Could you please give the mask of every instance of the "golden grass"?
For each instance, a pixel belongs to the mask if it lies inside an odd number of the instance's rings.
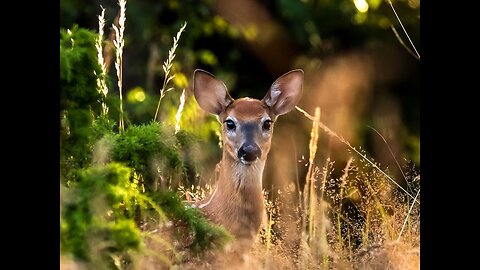
[[[334,161],[327,157],[322,168],[315,164],[315,158],[320,128],[328,135],[341,140],[340,136],[320,122],[320,109],[317,108],[313,117],[303,111],[307,118],[313,120],[309,148],[308,170],[302,191],[296,194],[300,199],[297,205],[289,205],[278,198],[297,191],[289,189],[264,191],[265,203],[267,212],[265,220],[256,242],[249,253],[240,258],[228,252],[224,253],[217,259],[213,261],[208,257],[189,261],[185,269],[349,269],[419,269],[420,253],[420,223],[418,173],[404,174],[405,180],[411,184],[417,196],[410,198],[409,193],[393,184],[394,180],[363,152],[350,145],[348,141],[344,141],[358,158],[351,156],[344,167],[341,175],[337,179],[332,175]],[[181,193],[187,198],[202,198],[209,192],[200,186],[189,188],[181,187]],[[295,215],[292,219],[281,215],[282,210],[294,208]],[[293,229],[294,240],[286,239],[286,230]],[[356,209],[358,216],[352,216],[347,209]],[[185,265],[179,263],[180,269]],[[415,179],[417,186],[413,187]]]
[[[343,174],[339,179],[327,179],[329,159],[327,161],[322,173],[322,185],[319,190],[319,200],[310,199],[310,203],[314,203],[323,208],[321,215],[315,216],[312,205],[310,205],[309,224],[308,228],[302,227],[302,236],[306,234],[310,237],[315,237],[315,232],[310,225],[318,219],[325,219],[326,207],[331,209],[331,222],[335,221],[336,225],[328,232],[323,226],[323,231],[319,232],[319,237],[315,242],[302,240],[303,244],[307,243],[310,249],[303,249],[302,253],[309,250],[310,254],[302,254],[302,256],[314,261],[314,264],[300,265],[304,268],[343,269],[419,269],[419,209],[417,201],[420,190],[419,188],[406,214],[404,205],[399,199],[413,196],[401,187],[384,171],[377,165],[345,140],[319,121],[318,113],[313,117],[303,110],[297,107],[308,119],[312,120],[312,138],[316,137],[313,132],[314,127],[321,127],[329,135],[338,139],[363,158],[358,163],[351,157],[346,164]],[[350,220],[342,214],[342,204],[345,198],[353,199],[356,205],[364,215],[364,222],[355,225],[355,220]],[[352,230],[357,230],[356,234],[361,236],[361,247],[369,252],[359,252],[351,243]],[[330,191],[331,204],[324,200],[325,185],[328,181],[338,187],[338,192],[334,190]],[[407,224],[417,223],[410,227],[410,238],[403,242],[399,241]],[[328,244],[324,248],[323,253],[311,253],[312,247],[325,245],[324,237],[329,239]],[[384,181],[385,177],[397,185],[403,193],[395,194],[391,185]],[[351,177],[351,173],[364,186],[365,191],[354,185]],[[410,219],[415,205],[416,206],[415,220]],[[311,187],[314,180],[306,181],[305,188],[309,185]],[[316,149],[316,145],[311,142],[309,150]],[[321,220],[319,224],[328,224],[328,220]],[[405,214],[403,222],[397,217]],[[367,258],[357,254],[368,254]],[[363,169],[358,166],[364,161]],[[345,194],[346,187],[351,191]],[[329,253],[328,248],[336,252]],[[313,190],[310,187],[311,199]],[[403,177],[407,180],[402,170]],[[342,230],[342,226],[348,228]],[[370,252],[376,249],[376,253]]]
[[[180,97],[180,101],[178,109],[176,115],[175,120],[175,134],[177,134],[180,130],[180,122],[182,113],[184,108],[185,102],[185,90],[184,88]]]
[[[124,36],[126,16],[126,0],[119,0],[120,12],[119,23],[118,21],[119,26],[117,27],[114,23],[112,26],[115,32],[115,39],[113,40],[114,46],[116,50],[116,54],[115,67],[118,80],[117,83],[119,89],[120,105],[119,130],[122,132],[124,131],[124,123],[123,98],[122,94],[123,90],[123,50],[125,41],[124,40]]]
[[[103,41],[105,21],[105,10],[101,5],[102,13],[98,16],[99,28],[99,33],[95,46],[97,50],[97,54],[98,62],[101,68],[101,74],[97,74],[97,89],[103,97],[104,100],[107,96],[108,92],[108,88],[106,84],[106,73],[107,75],[106,64],[103,55]],[[105,117],[108,112],[108,107],[103,99],[101,103],[102,107],[102,113]]]
[[[171,75],[170,74],[173,63],[173,61],[176,55],[175,52],[178,45],[178,42],[180,38],[182,33],[185,29],[187,25],[186,21],[181,27],[177,33],[175,37],[173,37],[173,44],[168,53],[168,59],[164,62],[163,66],[164,76],[164,81],[161,89],[160,90],[160,96],[156,111],[155,113],[154,120],[157,120],[157,118],[161,102],[162,98],[163,99],[167,92],[168,92],[174,89],[172,87],[168,88],[166,88],[168,84],[175,76],[175,74]]]

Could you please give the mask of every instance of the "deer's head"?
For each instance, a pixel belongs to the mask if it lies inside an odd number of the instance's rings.
[[[222,81],[217,79],[211,74],[203,70],[197,69],[194,73],[194,80],[193,87],[194,95],[200,107],[207,112],[218,115],[218,119],[222,124],[222,136],[224,151],[234,160],[240,162],[245,165],[250,165],[258,161],[265,161],[270,148],[274,123],[278,116],[287,113],[293,109],[301,98],[304,73],[299,69],[293,70],[281,76],[273,83],[263,99],[242,98],[235,100],[230,96],[226,87]]]

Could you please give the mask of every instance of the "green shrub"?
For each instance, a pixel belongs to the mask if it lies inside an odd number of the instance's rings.
[[[176,192],[163,192],[161,193],[153,194],[152,197],[167,214],[170,219],[177,220],[185,223],[192,234],[193,240],[189,245],[190,250],[196,254],[207,249],[210,249],[222,246],[233,239],[233,236],[221,226],[214,225],[204,218],[197,208],[186,207],[181,201]]]
[[[222,245],[232,238],[223,228],[210,224],[196,209],[186,208],[174,191],[173,180],[178,181],[186,179],[186,158],[193,159],[183,150],[191,148],[196,136],[188,132],[180,131],[176,135],[171,127],[155,121],[137,125],[126,119],[127,127],[122,133],[116,129],[118,119],[108,114],[101,114],[101,102],[106,102],[108,106],[112,106],[108,98],[103,100],[97,89],[97,76],[100,72],[95,45],[96,32],[74,26],[71,30],[60,29],[60,48],[60,177],[61,189],[60,242],[61,254],[69,254],[76,260],[96,269],[122,269],[134,264],[133,253],[142,251],[142,247],[145,243],[145,235],[140,225],[148,217],[159,223],[163,223],[170,219],[183,224],[192,241],[190,247],[196,254],[206,249]],[[162,188],[158,189],[160,178],[169,181]]]
[[[99,254],[93,255],[108,258],[108,252],[121,253],[133,249],[138,249],[142,240],[140,230],[135,224],[132,218],[136,209],[140,208],[150,208],[148,200],[140,191],[137,182],[131,181],[132,169],[118,163],[111,163],[105,166],[77,170],[79,181],[71,186],[62,197],[64,202],[62,206],[60,239],[61,243],[61,251],[70,252],[78,259],[88,261],[92,258],[92,251],[98,249]],[[164,214],[158,208],[160,216]]]
[[[97,60],[95,45],[95,40],[97,34],[89,30],[73,26],[71,30],[60,29],[60,125],[61,179],[69,179],[68,172],[71,167],[80,168],[88,165],[91,159],[90,155],[93,145],[90,139],[91,126],[96,114],[100,109],[100,105],[99,101],[101,97],[96,88],[96,74],[100,74],[100,67]]]
[[[157,122],[150,122],[152,123],[141,125],[130,125],[124,133],[116,134],[114,138],[111,155],[113,160],[126,163],[133,168],[144,177],[146,191],[155,190],[153,186],[155,180],[161,174],[165,177],[176,174],[180,174],[184,172],[183,162],[179,154],[179,146],[176,138],[172,132]]]

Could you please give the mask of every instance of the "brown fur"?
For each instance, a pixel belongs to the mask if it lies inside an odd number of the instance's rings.
[[[204,200],[194,204],[214,223],[222,225],[235,237],[241,252],[249,248],[255,239],[265,214],[265,208],[262,190],[262,176],[268,153],[270,149],[274,122],[277,116],[286,113],[294,108],[300,97],[302,90],[303,74],[301,70],[292,71],[283,75],[273,83],[271,88],[263,100],[248,98],[243,98],[236,100],[230,97],[224,83],[217,79],[209,73],[198,69],[194,76],[194,93],[198,103],[205,111],[216,114],[222,125],[223,157],[219,164],[219,170],[216,189],[213,194]],[[260,148],[261,152],[257,159],[249,163],[242,162],[238,157],[238,151],[246,141],[248,136],[249,143],[254,143]],[[236,127],[232,130],[228,130],[227,126],[223,124],[227,119],[234,122]],[[267,119],[272,122],[270,129],[263,129],[263,125]]]

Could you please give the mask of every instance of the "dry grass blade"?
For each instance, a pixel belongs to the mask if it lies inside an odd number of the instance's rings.
[[[403,223],[401,230],[397,239],[397,241],[399,241],[402,234],[407,223],[408,217],[409,217],[414,205],[415,205],[415,203],[420,192],[420,188],[417,193],[411,206],[410,207],[406,217]]]
[[[315,190],[314,192],[315,179],[313,175],[314,161],[316,153],[317,147],[318,135],[320,119],[320,108],[317,107],[315,111],[315,118],[313,118],[313,123],[311,132],[311,136],[309,146],[310,151],[309,154],[309,163],[308,170],[306,176],[306,180],[303,193],[304,195],[303,200],[303,214],[302,223],[305,224],[306,222],[306,217],[307,209],[309,209],[309,225],[308,223],[309,231],[309,235],[311,240],[313,233],[313,223],[314,209],[315,203],[311,203],[315,200]]]
[[[183,89],[180,99],[180,102],[179,107],[177,111],[175,119],[176,119],[175,130],[175,134],[177,134],[180,130],[180,122],[182,113],[184,108],[185,100],[185,89]]]

